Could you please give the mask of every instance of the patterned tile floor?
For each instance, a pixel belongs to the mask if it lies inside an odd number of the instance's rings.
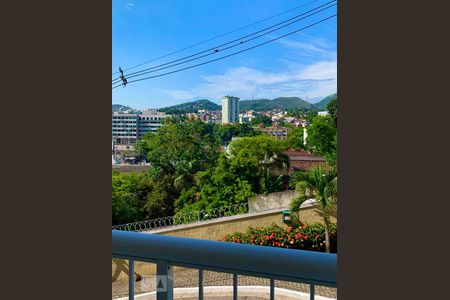
[[[178,268],[174,268],[173,274],[174,276],[174,288],[183,287],[194,287],[198,286],[198,271],[194,269]],[[232,286],[233,282],[232,278],[232,274],[208,271],[204,271],[204,286]],[[156,289],[154,276],[143,276],[142,280],[138,282],[135,282],[135,294],[147,293],[155,290]],[[241,286],[249,286],[254,285],[265,286],[269,286],[269,280],[262,278],[246,276],[238,276],[238,284]],[[112,283],[112,299],[128,296],[128,281],[116,281]],[[284,281],[275,281],[275,286],[279,288],[283,288],[291,290],[309,293],[309,285]],[[323,286],[315,286],[316,295],[337,299],[337,289]]]

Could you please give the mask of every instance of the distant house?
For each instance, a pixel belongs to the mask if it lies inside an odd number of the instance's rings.
[[[282,127],[280,127],[276,125],[270,127],[266,127],[262,124],[260,124],[259,127],[260,131],[265,132],[267,135],[275,137],[279,140],[283,140],[287,138],[288,130],[288,128]]]
[[[329,112],[327,111],[319,111],[318,114],[318,116],[325,116],[329,115]]]
[[[290,173],[299,170],[311,170],[313,167],[321,165],[324,166],[326,165],[326,161],[324,158],[308,152],[302,149],[297,150],[289,149],[284,152],[290,159]]]

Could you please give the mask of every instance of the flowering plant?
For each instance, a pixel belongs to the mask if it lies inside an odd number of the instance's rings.
[[[320,222],[306,226],[292,227],[280,226],[275,224],[265,227],[249,227],[245,233],[239,232],[229,234],[224,237],[222,241],[229,242],[256,245],[277,247],[325,252],[325,238],[324,227]],[[329,224],[330,238],[330,248],[332,253],[337,253],[337,224]]]

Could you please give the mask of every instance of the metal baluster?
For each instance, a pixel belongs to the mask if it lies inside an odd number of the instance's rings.
[[[315,298],[314,299],[315,293],[315,285],[311,284],[310,287],[310,300],[314,300]]]
[[[203,300],[203,270],[199,269],[199,300]]]
[[[237,300],[238,298],[238,276],[235,272],[233,275],[233,300]]]
[[[173,300],[173,273],[172,268],[167,261],[157,261],[157,280],[156,284],[157,294],[156,300]]]
[[[129,260],[129,294],[129,298],[130,300],[134,300],[134,262],[133,260]]]
[[[275,299],[274,294],[275,296],[275,280],[271,278],[270,281],[270,300],[274,300]]]

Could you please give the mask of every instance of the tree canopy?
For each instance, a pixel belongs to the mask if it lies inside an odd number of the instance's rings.
[[[272,124],[272,120],[269,116],[258,114],[251,120],[251,124],[253,125],[257,125],[262,124],[267,127],[271,126]]]

